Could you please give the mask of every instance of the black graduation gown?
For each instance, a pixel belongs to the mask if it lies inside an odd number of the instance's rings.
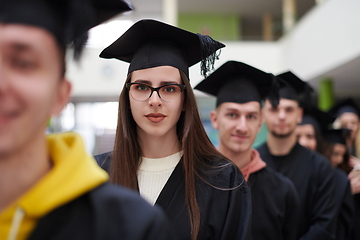
[[[267,167],[266,167],[256,172],[251,174],[248,181],[252,194],[252,229],[252,238],[255,240],[293,240],[297,239],[297,229],[299,209],[299,198],[295,188],[292,182],[281,174],[275,172]]]
[[[298,221],[299,209],[299,197],[293,184],[289,179],[267,167],[266,167],[254,173],[251,173],[248,182],[250,186],[252,198],[252,204],[253,208],[252,213],[252,221],[251,230],[253,239],[268,240],[295,240],[297,236],[296,234]]]
[[[350,182],[347,177],[346,173],[340,169],[336,168],[334,170],[335,188],[338,212],[337,224],[336,229],[336,239],[347,239],[349,236],[353,226],[354,216],[354,210],[355,212],[353,198],[351,191]]]
[[[296,143],[288,155],[282,156],[274,156],[270,154],[267,144],[266,143],[258,148],[261,157],[267,164],[267,166],[283,174],[292,181],[299,195],[300,201],[300,219],[298,229],[298,238],[304,240],[312,239],[319,240],[335,239],[336,223],[337,212],[335,194],[334,175],[333,170],[325,157],[302,146]]]
[[[359,240],[360,238],[360,202],[360,193],[353,195],[354,202],[355,208],[355,217],[352,231],[349,238],[347,239],[354,240]]]
[[[40,219],[35,228],[28,238],[30,240],[80,240],[84,239],[89,240],[116,240],[120,239],[135,240],[161,240],[177,239],[175,231],[163,212],[159,208],[154,208],[132,191],[113,185],[108,182],[90,191],[78,198],[56,209]]]
[[[201,223],[198,239],[203,240],[213,239],[220,240],[237,239],[235,240],[250,239],[251,211],[251,195],[250,190],[241,173],[235,165],[227,161],[218,159],[217,161],[207,161],[208,167],[204,168],[200,175],[201,179],[196,179],[196,194],[201,216]],[[181,160],[174,170],[161,192],[155,204],[161,207],[166,213],[173,225],[178,235],[178,238],[182,240],[189,240],[191,231],[188,212],[185,202],[185,192],[184,177],[182,161]],[[94,157],[100,165],[106,170],[111,160],[111,153],[106,153]],[[228,165],[222,169],[217,167],[224,164]]]

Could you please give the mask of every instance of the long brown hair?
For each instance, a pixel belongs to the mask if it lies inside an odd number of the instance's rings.
[[[177,135],[182,145],[183,155],[183,166],[185,178],[185,199],[190,218],[191,234],[193,240],[197,238],[200,227],[200,212],[196,197],[195,182],[202,165],[206,164],[203,159],[211,160],[218,157],[222,157],[211,143],[203,127],[198,110],[195,97],[188,78],[185,73],[179,70],[184,85],[185,83],[184,98],[184,110],[181,114],[177,124]],[[140,164],[142,153],[140,145],[138,141],[136,129],[136,124],[132,116],[130,108],[129,95],[128,91],[124,85],[123,89],[120,95],[119,100],[118,121],[114,148],[112,154],[112,160],[110,166],[110,178],[111,182],[133,189],[138,191],[137,171]],[[127,78],[126,83],[131,81],[131,72]]]

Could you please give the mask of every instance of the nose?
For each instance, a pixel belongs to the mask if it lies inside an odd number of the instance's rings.
[[[152,106],[161,106],[162,102],[161,98],[160,97],[158,92],[157,91],[153,91],[153,92],[150,97],[148,101],[149,105]]]
[[[301,136],[300,136],[298,140],[298,143],[303,146],[307,148],[309,148],[307,139],[305,137]]]
[[[280,109],[278,113],[278,117],[281,119],[284,119],[286,115],[285,110],[284,109]]]
[[[242,133],[246,133],[248,129],[247,122],[246,124],[246,119],[244,116],[240,118],[236,126],[236,130],[237,130]]]

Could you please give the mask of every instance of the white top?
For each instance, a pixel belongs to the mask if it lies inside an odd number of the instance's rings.
[[[138,177],[139,191],[141,196],[147,200],[150,204],[154,205],[159,195],[176,166],[179,162],[184,152],[181,151],[179,152],[163,158],[147,158],[143,157],[138,172]]]

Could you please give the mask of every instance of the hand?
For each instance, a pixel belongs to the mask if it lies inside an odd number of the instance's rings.
[[[350,156],[349,163],[350,166],[353,167],[359,165],[360,167],[360,159],[354,156]]]
[[[350,181],[351,189],[353,195],[359,193],[360,193],[360,165],[356,165],[353,170],[349,173],[348,177]]]

